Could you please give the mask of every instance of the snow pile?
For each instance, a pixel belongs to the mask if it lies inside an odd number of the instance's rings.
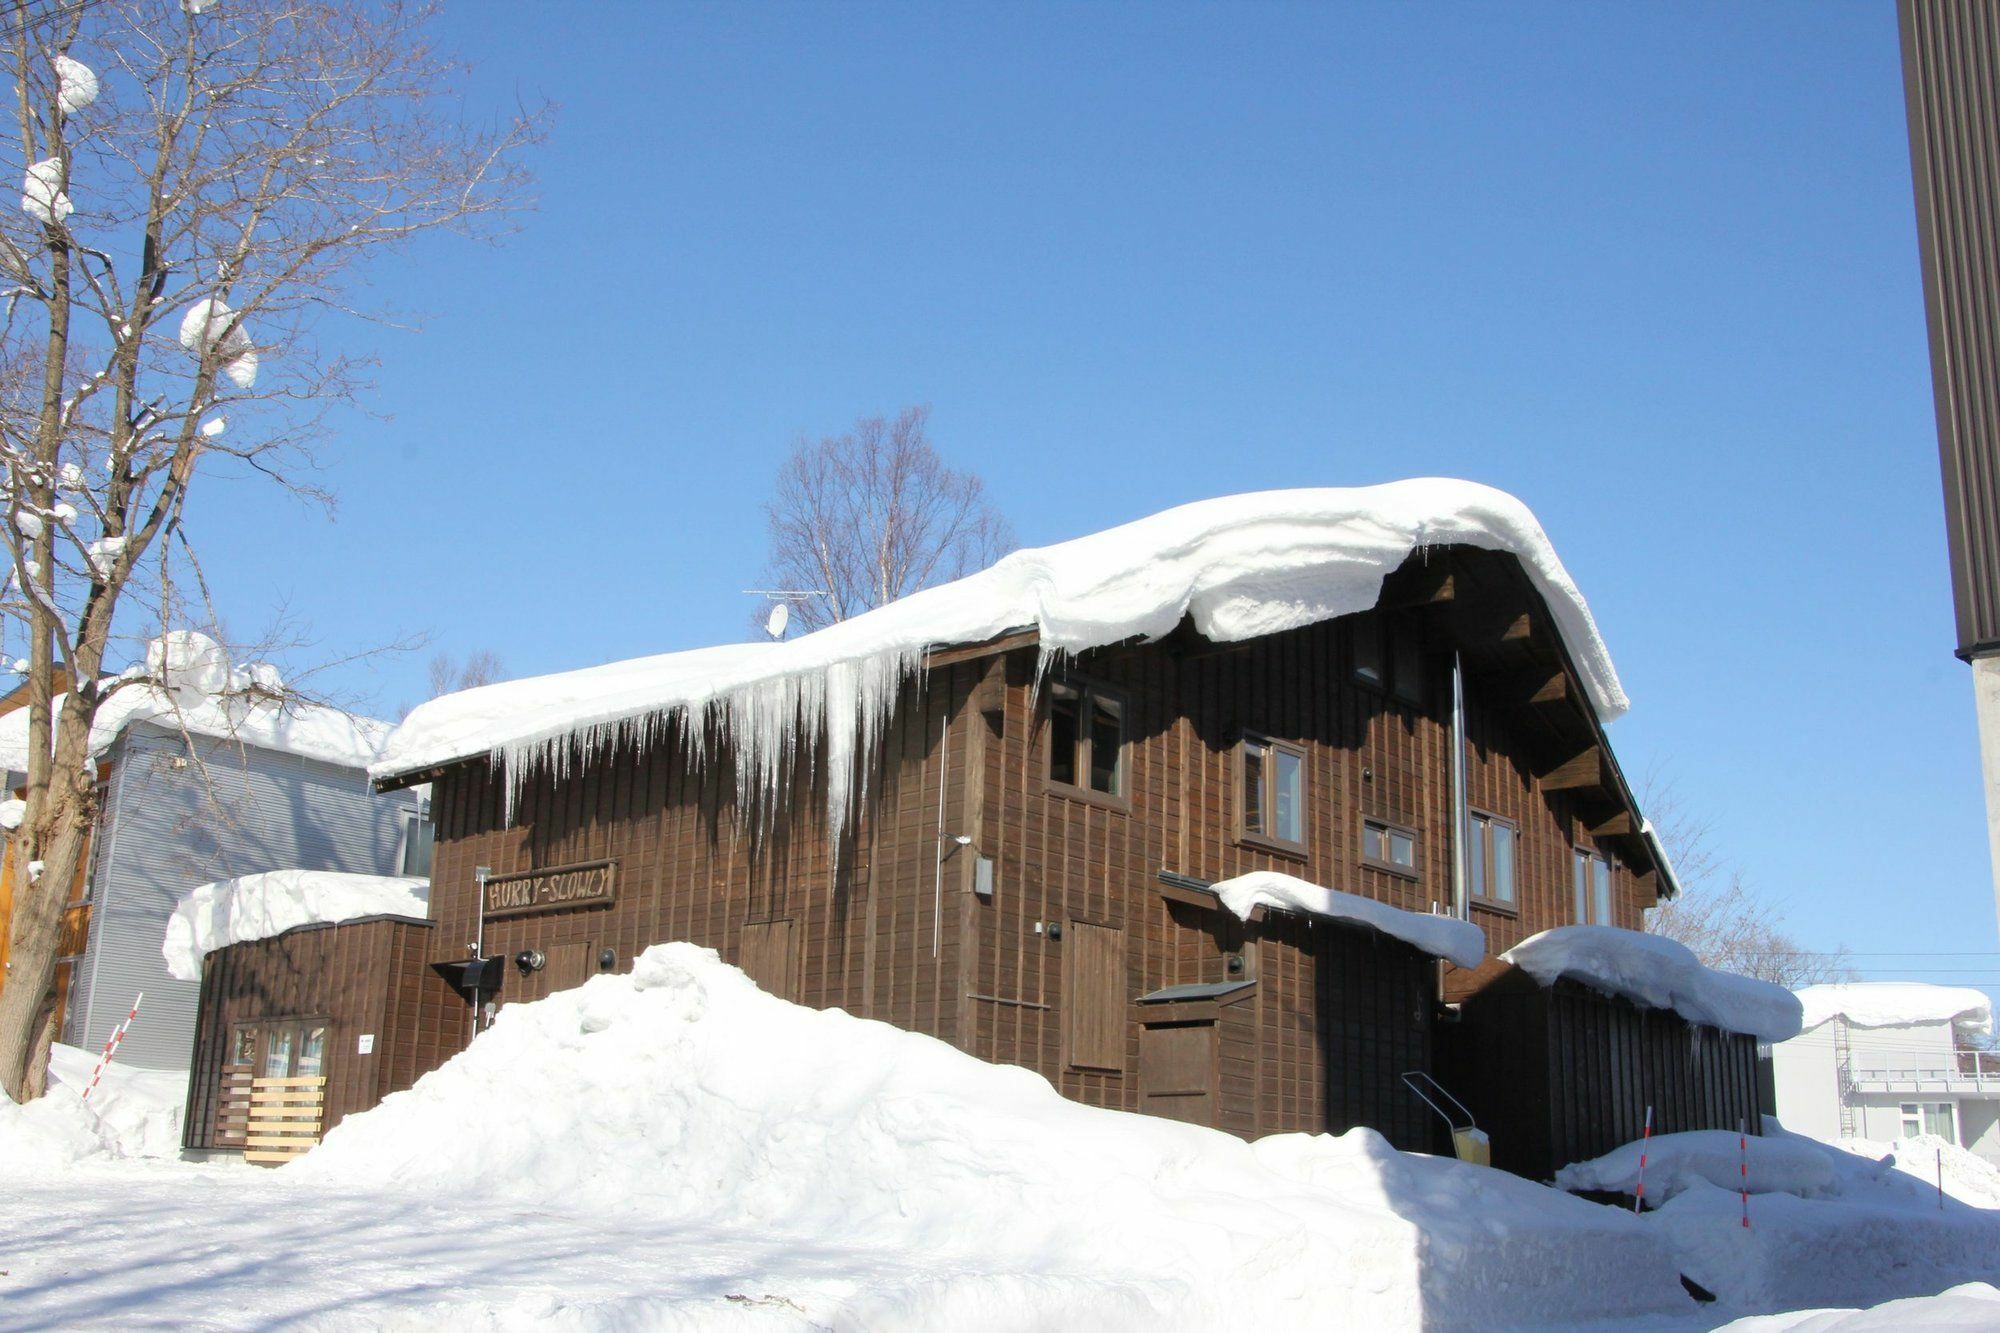
[[[1483,1307],[1500,1323],[1687,1309],[1672,1272],[1637,1221],[1481,1168],[1397,1155],[1370,1131],[1251,1145],[1212,1129],[1070,1103],[1029,1070],[987,1064],[934,1039],[832,1010],[810,1010],[768,996],[706,949],[671,943],[646,950],[630,975],[602,975],[537,1003],[509,1005],[467,1051],[370,1112],[345,1119],[317,1150],[279,1174],[322,1185],[451,1196],[456,1207],[560,1207],[604,1226],[757,1237],[766,1255],[836,1240],[851,1252],[914,1254],[958,1286],[977,1327],[1037,1326],[1017,1305],[1025,1293],[1076,1286],[1118,1306],[1070,1305],[1071,1326],[1186,1327],[1419,1326],[1433,1311]],[[1575,1270],[1544,1286],[1508,1256],[1557,1251],[1565,1241]]]
[[[1800,1029],[1801,1002],[1784,987],[1704,967],[1684,945],[1660,936],[1608,926],[1575,924],[1539,933],[1503,954],[1502,960],[1521,968],[1545,987],[1564,977],[1648,1007],[1673,1010],[1690,1021],[1776,1043],[1797,1035]]]
[[[261,663],[232,671],[220,644],[199,633],[175,631],[148,644],[145,666],[128,671],[127,678],[104,682],[109,694],[100,705],[91,730],[90,753],[101,756],[129,726],[147,721],[173,731],[289,753],[350,768],[363,768],[375,760],[391,730],[390,724],[290,698],[275,668]],[[28,709],[0,715],[0,766],[25,772],[28,758]],[[54,700],[58,717],[69,696],[60,695]]]
[[[0,829],[11,831],[19,828],[25,820],[25,801],[18,798],[10,798],[0,802]]]
[[[1888,1161],[1899,1170],[1935,1188],[1941,1176],[1944,1192],[1953,1198],[1977,1208],[2000,1211],[2000,1167],[1937,1135],[1923,1135],[1881,1143],[1852,1137],[1839,1140],[1838,1148],[1877,1161]]]
[[[821,739],[832,833],[844,828],[857,779],[879,741],[901,685],[919,672],[932,646],[982,643],[1013,631],[1035,630],[1045,666],[1057,658],[1128,640],[1162,638],[1186,619],[1212,642],[1235,642],[1314,624],[1374,606],[1384,578],[1414,551],[1459,543],[1514,554],[1548,607],[1599,717],[1609,721],[1628,704],[1589,609],[1530,511],[1510,495],[1466,481],[1421,479],[1362,488],[1266,492],[1195,503],[1058,545],[1015,552],[979,574],[925,591],[797,639],[696,650],[477,688],[420,705],[397,730],[373,775],[386,778],[484,754],[507,775],[510,800],[529,769],[546,765],[558,772],[604,748],[657,742],[674,714],[686,712],[696,761],[716,731],[733,746],[739,799],[775,791],[802,740]]]
[[[54,224],[63,221],[75,210],[65,191],[66,171],[60,159],[50,157],[31,164],[25,171],[22,201],[22,210],[43,223]]]
[[[95,72],[84,64],[65,55],[57,55],[53,62],[58,81],[58,100],[64,114],[73,114],[92,104],[99,96],[99,83]]]
[[[247,390],[254,386],[259,366],[259,358],[235,311],[220,299],[206,298],[195,303],[184,316],[179,332],[179,340],[183,348],[199,359],[216,351],[221,371],[237,388]]]
[[[51,1174],[87,1161],[118,1158],[178,1158],[182,1116],[188,1084],[188,1072],[135,1069],[114,1064],[107,1067],[87,1101],[81,1097],[99,1057],[92,1053],[57,1043],[51,1050],[47,1094],[21,1107],[0,1093],[0,1164],[32,1174]]]
[[[428,914],[429,882],[422,878],[390,877],[286,868],[198,886],[179,903],[169,919],[162,948],[170,974],[181,981],[199,981],[205,955],[235,943],[269,938],[304,925],[336,923],[371,916],[394,916],[424,919]]]
[[[1640,1157],[1645,1153],[1644,1179],[1647,1199],[1657,1206],[1699,1182],[1727,1190],[1746,1188],[1753,1194],[1781,1192],[1811,1197],[1833,1190],[1836,1180],[1835,1162],[1817,1142],[1786,1136],[1758,1136],[1743,1138],[1731,1131],[1707,1130],[1656,1135],[1647,1143],[1630,1143],[1591,1161],[1564,1166],[1555,1176],[1558,1188],[1581,1192],[1611,1192],[1634,1195],[1640,1178]]]
[[[1213,888],[1226,908],[1246,922],[1258,906],[1364,924],[1464,968],[1476,968],[1485,958],[1485,937],[1482,928],[1458,918],[1409,912],[1375,900],[1319,886],[1280,872],[1256,871],[1214,884]]]
[[[1892,1160],[1875,1161],[1787,1132],[1767,1117],[1763,1136],[1749,1140],[1754,1182],[1760,1155],[1772,1165],[1763,1182],[1780,1184],[1790,1174],[1801,1192],[1754,1193],[1749,1201],[1750,1227],[1742,1227],[1744,1206],[1735,1186],[1710,1183],[1718,1165],[1705,1144],[1680,1154],[1678,1189],[1661,1207],[1644,1215],[1644,1224],[1669,1247],[1681,1272],[1733,1308],[1751,1312],[1837,1304],[1866,1305],[1897,1297],[1923,1295],[2000,1272],[2000,1217],[1952,1198],[1940,1199],[1935,1185],[1898,1169]],[[1602,1165],[1623,1157],[1636,1165],[1636,1149],[1629,1146],[1598,1161]],[[1802,1164],[1809,1152],[1821,1155],[1830,1177]],[[1622,1182],[1625,1173],[1606,1167],[1596,1178]],[[1648,1161],[1648,1196],[1654,1192],[1654,1162]]]
[[[1984,1333],[2000,1327],[2000,1289],[1984,1281],[1959,1285],[1934,1296],[1919,1296],[1886,1303],[1866,1309],[1823,1309],[1794,1311],[1779,1315],[1750,1317],[1722,1326],[1736,1333],[1904,1333],[1909,1329],[1978,1331]]]
[[[1991,1001],[1985,993],[1977,989],[1909,982],[1860,982],[1823,984],[1804,987],[1796,992],[1803,1009],[1802,1030],[1809,1030],[1839,1016],[1855,1027],[1872,1028],[1952,1022],[1977,1032],[1991,1030]]]
[[[111,1155],[121,1157],[174,1158],[179,1155],[189,1078],[188,1071],[143,1069],[119,1064],[114,1060],[104,1071],[82,1107],[94,1120],[96,1134]],[[80,1097],[89,1084],[100,1055],[58,1043],[52,1047],[48,1072],[50,1088],[62,1087]]]

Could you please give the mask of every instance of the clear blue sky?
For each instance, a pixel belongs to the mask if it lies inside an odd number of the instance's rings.
[[[1612,737],[1630,773],[1669,772],[1729,855],[1813,947],[1985,951],[1984,959],[1904,959],[1898,972],[1972,962],[1964,979],[2000,982],[1967,669],[1955,659],[1893,5],[1868,4],[1429,6],[459,4],[439,35],[475,63],[474,114],[542,95],[561,104],[535,214],[500,248],[442,241],[374,271],[377,293],[427,315],[421,331],[342,331],[384,357],[373,417],[349,420],[324,478],[341,496],[332,524],[248,483],[210,489],[192,518],[234,624],[254,625],[281,601],[311,622],[327,655],[421,630],[453,653],[492,648],[516,676],[742,637],[763,557],[760,503],[793,440],[926,401],[940,449],[982,472],[1026,545],[1055,540],[1220,492],[1447,473],[1499,484],[1531,503],[1592,602],[1636,706]],[[387,714],[421,696],[426,652],[351,670],[343,682]]]

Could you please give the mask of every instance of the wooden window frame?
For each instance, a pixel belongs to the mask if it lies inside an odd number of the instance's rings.
[[[1482,880],[1489,892],[1476,892],[1468,885],[1468,901],[1486,910],[1508,916],[1520,915],[1521,887],[1521,828],[1517,821],[1484,809],[1473,808],[1468,811],[1467,826],[1476,825],[1483,821],[1489,828],[1494,824],[1505,826],[1512,832],[1515,852],[1513,861],[1514,895],[1511,903],[1490,894],[1494,878],[1493,840],[1488,833],[1470,839],[1469,852],[1481,858]]]
[[[262,1071],[268,1056],[271,1032],[281,1027],[293,1030],[295,1038],[291,1061],[295,1064],[304,1043],[304,1035],[311,1027],[325,1028],[326,1036],[321,1056],[321,1076],[325,1076],[335,1050],[335,1025],[329,1016],[308,1015],[304,1016],[277,1016],[245,1020],[229,1024],[227,1037],[231,1056],[236,1052],[236,1033],[245,1027],[255,1032],[255,1052],[249,1067],[255,1077],[266,1077]],[[268,1077],[295,1077],[288,1074]],[[225,1067],[241,1067],[232,1064]]]
[[[1038,714],[1042,735],[1039,747],[1044,790],[1068,799],[1127,814],[1132,809],[1131,720],[1131,701],[1125,692],[1087,679],[1073,678],[1050,681]],[[1120,721],[1117,767],[1119,792],[1114,795],[1081,785],[1060,781],[1052,775],[1054,736],[1052,713],[1057,688],[1073,691],[1080,701],[1080,714],[1086,722],[1091,715],[1093,700],[1102,699],[1116,705]],[[1087,725],[1079,727],[1073,769],[1088,782],[1091,746]]]
[[[1597,902],[1594,864],[1602,864],[1606,869],[1606,892],[1605,905],[1609,916],[1616,917],[1616,885],[1615,864],[1607,854],[1593,847],[1575,846],[1572,850],[1572,910],[1582,905],[1589,910],[1577,918],[1572,924],[1615,925],[1613,920],[1595,920]],[[1579,884],[1578,877],[1584,865],[1593,865],[1589,884]],[[1587,895],[1581,904],[1576,900],[1579,892]]]
[[[1302,745],[1269,737],[1260,733],[1243,732],[1234,748],[1234,836],[1239,843],[1302,859],[1306,859],[1310,829],[1308,816],[1310,780],[1307,751]],[[1262,746],[1263,754],[1259,760],[1269,814],[1271,794],[1275,790],[1276,752],[1291,754],[1299,763],[1298,839],[1287,839],[1274,832],[1255,831],[1248,828],[1246,792],[1251,746]]]
[[[1364,815],[1360,821],[1360,862],[1365,867],[1380,870],[1414,881],[1421,881],[1422,836],[1416,828],[1380,817]],[[1412,843],[1412,865],[1407,867],[1388,859],[1370,857],[1367,852],[1367,831],[1371,826],[1388,833],[1401,833],[1408,836]]]

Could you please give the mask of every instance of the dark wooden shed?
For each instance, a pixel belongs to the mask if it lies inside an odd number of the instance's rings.
[[[243,1150],[251,1080],[325,1077],[321,1133],[410,1084],[461,1048],[470,1035],[464,1001],[431,966],[433,922],[402,917],[376,916],[338,923],[302,926],[270,938],[241,942],[211,953],[205,958],[184,1135],[187,1149]]]
[[[1596,1157],[1641,1137],[1649,1105],[1655,1134],[1707,1129],[1761,1131],[1757,1039],[1691,1022],[1672,1011],[1645,1007],[1564,978],[1546,988],[1520,969],[1510,969],[1460,1006],[1458,1021],[1440,1025],[1440,1074],[1492,1138],[1492,1165],[1535,1179],[1549,1179],[1562,1166]]]

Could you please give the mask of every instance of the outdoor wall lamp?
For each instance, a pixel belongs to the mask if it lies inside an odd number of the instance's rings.
[[[526,974],[541,970],[545,966],[546,960],[545,956],[540,950],[526,949],[516,954],[514,961],[522,973]]]

